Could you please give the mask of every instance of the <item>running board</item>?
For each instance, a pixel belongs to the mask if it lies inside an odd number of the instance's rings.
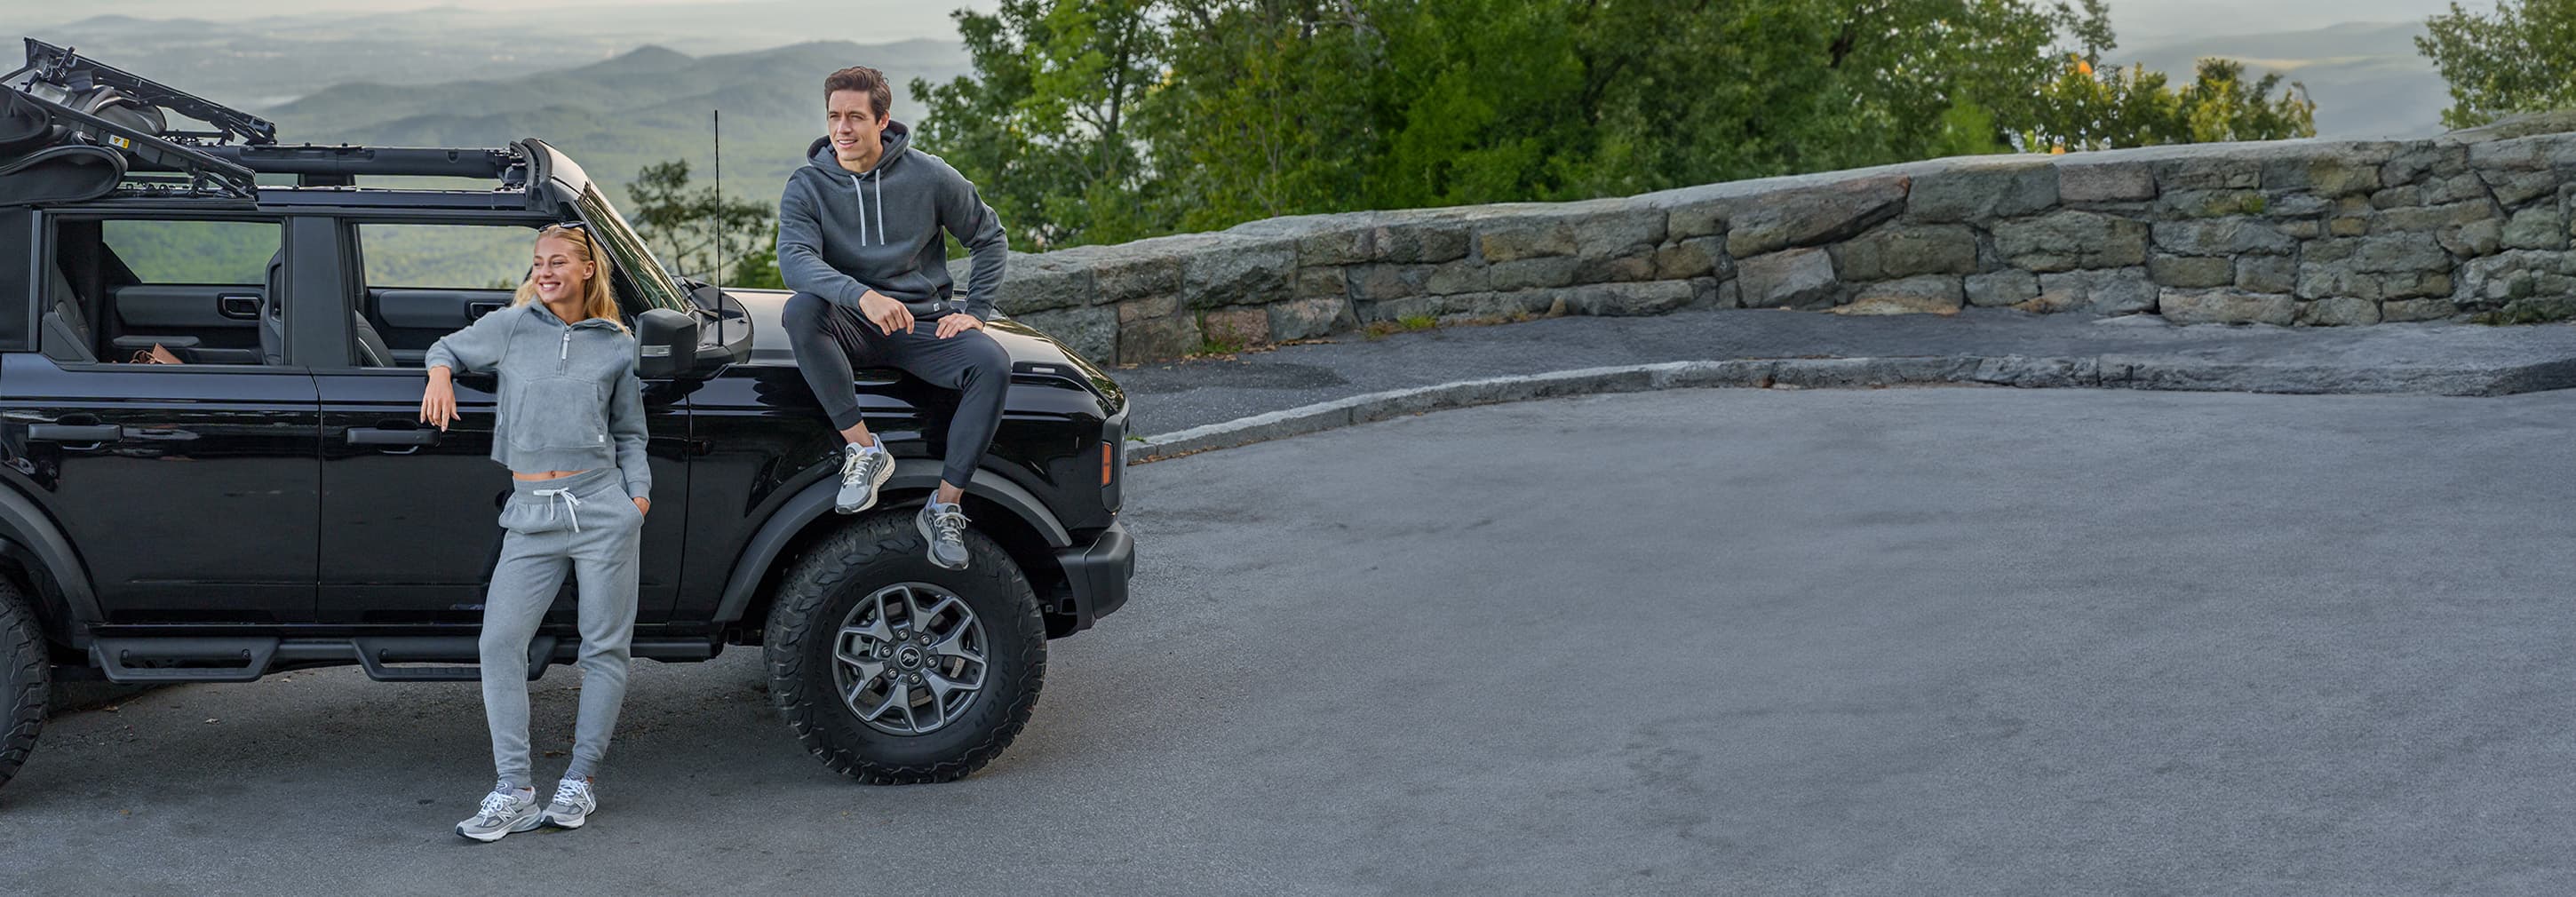
[[[390,636],[289,640],[260,636],[218,637],[98,638],[91,645],[92,664],[110,681],[121,683],[244,682],[257,680],[282,663],[296,668],[356,663],[375,681],[479,681],[479,637],[449,634],[445,636]],[[635,639],[632,656],[667,661],[700,661],[712,658],[718,649],[711,638]],[[579,640],[539,634],[530,641],[527,680],[536,682],[550,665],[576,663],[580,645]]]

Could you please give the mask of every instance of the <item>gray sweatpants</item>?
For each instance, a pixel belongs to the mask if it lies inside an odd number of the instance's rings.
[[[575,576],[578,593],[579,666],[582,672],[576,737],[567,778],[591,777],[603,760],[624,695],[638,596],[637,569],[642,514],[625,493],[618,469],[605,467],[550,481],[514,481],[514,490],[499,519],[507,533],[487,591],[480,645],[481,682],[498,777],[514,786],[532,786],[527,673],[529,645],[568,570]]]

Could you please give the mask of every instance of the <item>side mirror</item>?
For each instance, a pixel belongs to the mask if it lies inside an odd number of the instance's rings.
[[[636,319],[638,352],[637,373],[643,379],[669,379],[689,371],[696,366],[696,355],[699,339],[699,323],[695,316],[675,310],[657,308],[642,312]]]

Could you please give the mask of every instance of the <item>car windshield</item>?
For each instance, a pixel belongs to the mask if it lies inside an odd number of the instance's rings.
[[[644,307],[688,311],[693,308],[643,242],[626,224],[607,199],[592,186],[585,185],[575,201],[576,207],[594,235],[604,244],[617,270],[627,275]]]

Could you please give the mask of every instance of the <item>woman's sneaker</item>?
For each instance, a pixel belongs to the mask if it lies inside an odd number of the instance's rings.
[[[495,842],[508,834],[532,830],[544,823],[544,811],[535,800],[533,789],[522,791],[502,782],[482,800],[477,815],[457,825],[456,831],[460,836],[480,842]]]
[[[964,570],[969,564],[969,554],[961,535],[970,522],[957,504],[941,504],[934,498],[926,501],[916,518],[917,528],[928,544],[927,557],[932,564],[948,570]]]
[[[588,779],[565,778],[560,781],[557,789],[543,813],[545,823],[567,829],[578,828],[585,824],[588,815],[596,810],[597,804]]]
[[[890,478],[895,465],[892,455],[883,449],[881,441],[875,448],[865,449],[854,443],[845,445],[844,465],[841,471],[841,484],[836,497],[835,510],[842,514],[856,514],[869,508],[876,502],[878,489]]]

